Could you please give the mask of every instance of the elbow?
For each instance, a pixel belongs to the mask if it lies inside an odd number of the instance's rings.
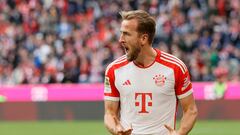
[[[194,118],[195,116],[195,120],[197,118],[198,114],[198,110],[196,106],[195,106],[191,109],[191,113]]]
[[[195,104],[194,106],[192,106],[188,109],[183,112],[183,114],[188,116],[194,119],[195,121],[197,118],[198,114],[198,110]]]

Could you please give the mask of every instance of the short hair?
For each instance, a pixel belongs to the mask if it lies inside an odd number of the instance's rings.
[[[127,20],[136,19],[138,23],[137,27],[137,31],[142,34],[148,34],[149,38],[148,41],[151,45],[152,44],[155,34],[156,28],[155,30],[156,24],[155,19],[149,15],[146,11],[140,10],[134,10],[132,11],[121,11],[120,14],[123,20]]]

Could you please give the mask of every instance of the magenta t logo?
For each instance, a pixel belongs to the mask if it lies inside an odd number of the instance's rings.
[[[135,93],[135,106],[139,106],[141,107],[141,111],[138,112],[140,113],[150,113],[146,110],[146,106],[152,106],[152,93]],[[150,98],[147,98],[148,97]]]

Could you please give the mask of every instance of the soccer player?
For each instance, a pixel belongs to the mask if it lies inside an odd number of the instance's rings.
[[[177,135],[187,135],[193,127],[197,116],[197,109],[192,92],[193,92],[188,70],[183,62],[174,56],[156,49],[152,48],[152,44],[155,33],[155,21],[147,12],[140,10],[135,11],[121,12],[122,20],[120,31],[121,33],[119,41],[121,45],[125,48],[126,54],[113,62],[107,67],[105,74],[104,94],[105,110],[104,122],[107,129],[114,135]],[[176,114],[178,102],[182,105],[183,114],[179,129],[175,129],[176,119]]]

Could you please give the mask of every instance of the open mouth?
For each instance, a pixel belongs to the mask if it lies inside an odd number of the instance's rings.
[[[128,52],[129,50],[129,48],[127,47],[125,47],[125,51]]]
[[[125,44],[122,44],[123,49],[124,47],[125,52],[128,52],[129,51],[129,47]]]
[[[125,53],[128,54],[129,52],[129,48],[128,47],[124,47]]]
[[[123,43],[121,45],[125,52],[126,53],[130,52],[129,51],[129,47],[127,46]]]

